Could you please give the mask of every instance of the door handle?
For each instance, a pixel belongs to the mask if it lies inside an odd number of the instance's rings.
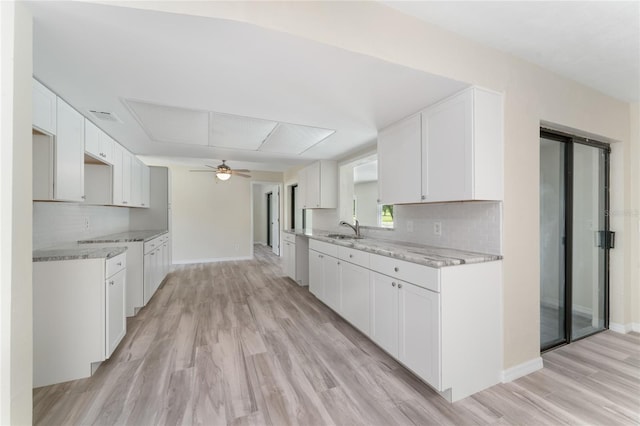
[[[598,231],[598,247],[605,249],[611,249],[615,248],[615,232],[611,231]]]

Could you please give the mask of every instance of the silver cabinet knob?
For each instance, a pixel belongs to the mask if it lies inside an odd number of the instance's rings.
[[[425,195],[421,195],[421,199],[424,200],[426,199],[426,196]]]
[[[109,283],[112,287],[114,285],[114,281],[109,281]]]
[[[396,283],[394,282],[392,282],[392,287],[395,287],[396,285]]]
[[[401,289],[402,288],[402,284],[400,283],[398,283],[398,288]]]
[[[353,258],[353,254],[350,254],[349,257],[352,258]]]
[[[118,262],[117,265],[118,266],[122,266],[122,262]]]
[[[399,267],[394,267],[394,271],[397,272],[399,272]]]
[[[340,265],[341,264],[340,261],[337,261],[337,265]]]

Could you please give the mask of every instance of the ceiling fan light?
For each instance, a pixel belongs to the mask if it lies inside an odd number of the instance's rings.
[[[223,181],[224,181],[228,180],[231,176],[231,174],[227,172],[217,172],[216,174],[217,178]]]

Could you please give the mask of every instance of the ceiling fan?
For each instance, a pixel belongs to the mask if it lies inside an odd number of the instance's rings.
[[[209,165],[204,165],[214,170],[189,170],[192,172],[207,172],[216,173],[216,177],[221,180],[224,181],[228,180],[232,175],[241,176],[241,177],[250,178],[251,176],[247,174],[251,170],[243,169],[232,169],[226,164],[226,160],[223,160],[221,164],[216,167]]]

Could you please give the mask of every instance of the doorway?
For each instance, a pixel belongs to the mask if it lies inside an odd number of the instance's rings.
[[[614,235],[609,228],[609,159],[610,149],[607,144],[541,129],[540,141],[540,346],[542,351],[577,340],[608,328],[609,252],[614,242]]]

